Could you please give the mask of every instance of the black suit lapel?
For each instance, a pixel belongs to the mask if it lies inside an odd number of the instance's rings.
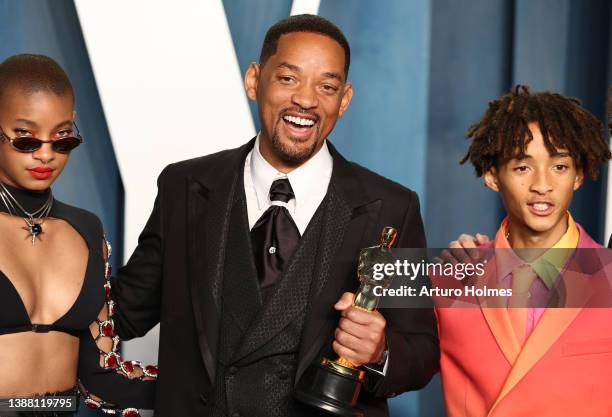
[[[371,246],[377,242],[366,242],[363,237],[373,235],[365,231],[374,226],[379,213],[380,201],[376,201],[364,206],[359,211],[351,210],[352,215],[347,223],[341,245],[338,249],[338,241],[330,245],[329,252],[333,252],[334,246],[337,251],[329,273],[329,279],[321,279],[322,285],[317,297],[314,298],[314,302],[306,323],[299,356],[296,382],[309,365],[315,360],[324,343],[328,342],[329,336],[337,324],[340,317],[333,307],[343,292],[354,292],[359,286],[356,274],[358,252],[364,247]],[[348,276],[355,279],[348,280],[344,278]]]
[[[222,301],[223,309],[223,326],[234,326],[232,339],[243,336],[261,309],[262,305],[261,293],[255,264],[253,258],[253,252],[250,238],[248,214],[242,178],[238,178],[236,190],[234,194],[231,218],[225,242]],[[240,176],[244,175],[241,169]],[[229,328],[223,331],[230,332]]]
[[[214,178],[200,173],[195,173],[187,179],[187,237],[189,282],[195,321],[202,357],[210,379],[214,384],[215,378],[219,326],[225,245],[232,204],[232,199],[236,186],[238,173],[242,172],[240,165],[255,142],[252,140],[240,148],[225,153],[215,160]]]
[[[305,370],[313,362],[323,346],[328,340],[339,319],[339,315],[333,307],[342,293],[349,291],[354,292],[359,285],[356,275],[356,269],[358,253],[363,248],[377,243],[364,241],[366,236],[374,236],[378,233],[375,229],[382,204],[381,200],[371,200],[357,177],[350,163],[343,158],[329,142],[328,144],[334,160],[334,166],[330,186],[334,201],[334,210],[330,210],[330,216],[325,225],[322,236],[324,256],[331,256],[328,268],[322,268],[317,283],[318,288],[314,295],[311,309],[306,321],[298,359],[298,367],[295,381],[296,385]]]

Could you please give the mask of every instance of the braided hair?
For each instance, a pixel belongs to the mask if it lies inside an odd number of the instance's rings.
[[[512,159],[525,157],[527,146],[533,137],[528,125],[534,121],[538,124],[546,147],[551,155],[557,155],[561,149],[568,151],[577,166],[596,180],[599,172],[599,164],[612,158],[609,145],[604,138],[603,125],[598,119],[582,107],[578,99],[551,92],[531,93],[527,86],[517,85],[513,90],[500,98],[490,102],[483,117],[469,128],[467,137],[473,139],[468,151],[460,163],[470,161],[475,168],[476,176],[481,176],[493,168]]]

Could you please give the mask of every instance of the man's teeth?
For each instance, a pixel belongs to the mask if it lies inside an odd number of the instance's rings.
[[[304,118],[296,117],[288,115],[284,116],[283,115],[283,119],[292,123],[302,126],[313,126],[315,122],[313,120]]]
[[[549,208],[549,204],[545,203],[534,203],[533,205],[534,209],[540,211],[544,211],[548,209]]]

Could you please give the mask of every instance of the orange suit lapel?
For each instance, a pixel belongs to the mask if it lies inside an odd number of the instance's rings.
[[[517,384],[558,339],[579,313],[583,309],[579,308],[564,308],[560,309],[546,309],[534,331],[527,340],[508,376],[501,391],[488,414],[490,416],[501,401]]]
[[[491,308],[483,307],[481,310],[490,329],[492,334],[501,350],[508,361],[510,365],[514,365],[519,355],[521,348],[518,340],[514,331],[506,308]]]
[[[582,310],[581,307],[565,307],[561,308],[547,308],[520,352],[497,398],[488,415],[492,414],[495,408],[503,399],[535,365],[559,338]],[[592,294],[588,287],[584,284],[584,280],[589,278],[582,273],[570,270],[566,270],[562,277],[566,290],[567,298],[564,305],[579,306],[584,305]]]
[[[519,341],[513,329],[503,298],[498,297],[496,298],[478,297],[478,302],[481,307],[481,310],[493,336],[501,350],[511,366],[515,363],[520,352],[521,348]],[[485,274],[483,278],[479,279],[476,285],[482,288],[488,284],[494,287],[498,286],[498,254],[489,260],[485,269]],[[502,258],[501,263],[506,262]]]

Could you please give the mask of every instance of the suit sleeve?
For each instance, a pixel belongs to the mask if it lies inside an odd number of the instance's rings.
[[[420,389],[425,386],[439,369],[439,363],[440,355],[436,321],[433,310],[428,308],[402,309],[397,308],[380,310],[387,322],[385,333],[388,350],[388,362],[385,377],[368,374],[369,379],[366,383],[366,389],[372,391],[378,396],[390,397],[405,391]],[[411,192],[411,201],[407,210],[400,230],[396,247],[401,248],[426,248],[426,240],[417,193]]]
[[[163,184],[167,167],[160,175],[158,179],[158,192],[151,215],[139,237],[137,246],[126,265],[119,269],[118,273],[112,279],[112,290],[113,298],[116,304],[115,327],[117,333],[123,340],[127,340],[144,335],[160,321],[161,292],[163,275],[162,221],[161,220]]]
[[[78,372],[80,390],[84,397],[85,404],[88,408],[100,410],[106,414],[129,416],[138,416],[138,408],[152,409],[154,404],[155,382],[158,373],[156,366],[152,365],[145,366],[136,360],[126,360],[120,356],[119,348],[121,340],[116,334],[114,328],[115,310],[115,303],[111,296],[111,288],[110,277],[111,269],[109,261],[111,254],[111,247],[101,233],[102,243],[102,253],[105,261],[104,276],[105,301],[95,321],[91,323],[88,330],[84,330],[80,336]]]

